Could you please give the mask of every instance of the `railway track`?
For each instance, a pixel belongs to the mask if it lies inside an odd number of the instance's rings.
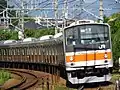
[[[13,84],[12,86],[8,86],[4,88],[7,90],[13,89],[11,90],[15,89],[20,90],[24,90],[30,88],[36,84],[37,84],[38,80],[39,79],[40,79],[40,78],[38,78],[39,77],[37,76],[29,71],[27,71],[12,69],[6,69],[9,71],[13,74],[18,75],[21,79],[19,83]],[[42,78],[41,79],[43,79],[42,77],[44,77],[45,75],[46,74],[42,73],[40,77]]]
[[[115,85],[109,82],[105,82],[101,83],[97,84],[98,83],[90,84],[86,84],[78,86],[77,90],[116,90],[115,87]],[[119,89],[118,88],[118,90],[119,90]]]
[[[101,87],[91,88],[87,88],[87,89],[83,86],[85,85],[81,86],[76,90],[101,90]]]
[[[86,90],[104,90],[100,87],[95,87],[97,88],[93,88],[83,89]]]
[[[76,90],[84,90],[84,85],[82,86],[81,86]]]

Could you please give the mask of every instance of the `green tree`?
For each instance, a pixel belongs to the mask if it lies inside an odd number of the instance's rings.
[[[119,65],[118,64],[118,59],[120,56],[120,13],[116,13],[116,14],[111,15],[109,18],[108,22],[111,28],[112,44],[113,49],[112,47],[113,51],[112,49],[113,52],[113,58],[115,66]]]
[[[0,30],[0,40],[7,40],[11,39],[18,40],[18,32],[17,31],[7,30]]]
[[[104,21],[102,22],[107,23],[109,19],[108,17],[104,15],[103,17]]]
[[[45,35],[54,35],[54,28],[49,28],[51,29],[40,29],[36,30],[32,29],[25,29],[25,32],[24,33],[26,37],[34,37],[38,38]]]
[[[0,0],[0,12],[2,12],[5,8],[6,6],[7,8],[7,1],[5,0]],[[0,14],[1,17],[3,15],[1,14]]]

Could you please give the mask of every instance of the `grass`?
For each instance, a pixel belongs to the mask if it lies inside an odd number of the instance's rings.
[[[8,71],[4,70],[0,70],[0,85],[4,84],[5,82],[11,78],[11,75]]]
[[[120,74],[118,73],[114,73],[113,75],[112,73],[112,78],[111,80],[114,84],[115,82],[115,81],[119,79],[120,81]]]

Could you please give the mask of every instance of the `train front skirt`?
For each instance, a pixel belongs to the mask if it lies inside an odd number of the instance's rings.
[[[89,83],[101,82],[110,81],[111,77],[111,74],[105,75],[104,75],[101,77],[93,76],[85,77],[81,79],[78,79],[78,77],[71,77],[71,74],[67,74],[68,76],[69,83],[70,81],[72,84],[76,84]]]

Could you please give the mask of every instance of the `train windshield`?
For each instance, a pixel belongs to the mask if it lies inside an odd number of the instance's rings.
[[[107,42],[109,41],[109,27],[107,25],[97,24],[89,24],[87,25],[82,25],[76,26],[69,28],[65,29],[66,44],[66,45],[70,45],[85,44],[93,44]]]

